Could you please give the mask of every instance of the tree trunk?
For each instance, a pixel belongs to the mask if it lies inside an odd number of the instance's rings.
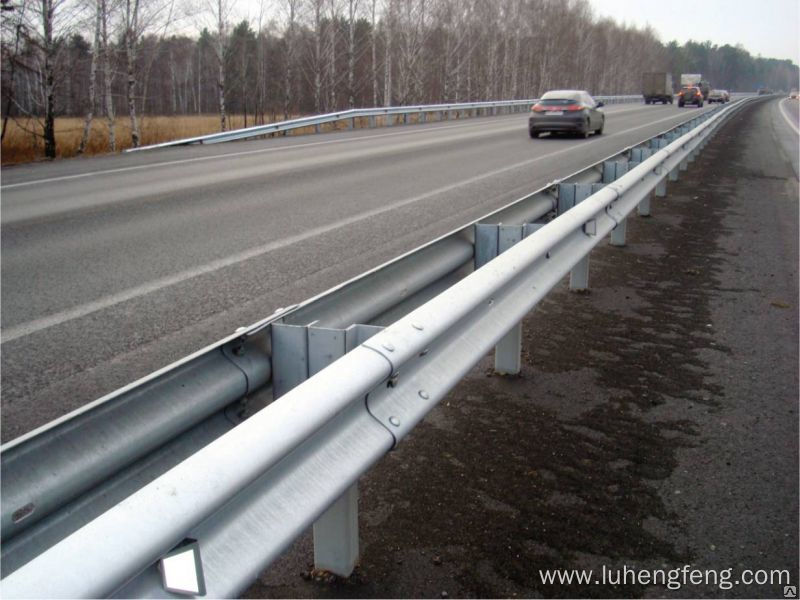
[[[53,37],[53,21],[54,11],[53,0],[42,0],[42,12],[44,36],[44,49],[45,109],[44,132],[45,156],[53,160],[56,156],[56,145],[54,125],[55,111],[54,75],[55,61],[55,47]]]
[[[371,11],[371,60],[372,82],[372,92],[373,100],[372,107],[378,107],[378,84],[377,51],[376,10],[377,0],[372,0]]]
[[[348,31],[349,35],[348,44],[348,107],[352,110],[355,106],[355,91],[354,87],[355,77],[355,16],[358,6],[358,0],[349,0],[349,14]]]
[[[15,37],[14,52],[10,62],[9,83],[6,87],[6,105],[3,120],[2,131],[0,134],[0,142],[3,140],[7,131],[7,123],[14,100],[14,92],[16,85],[15,79],[16,65],[18,58],[19,49],[22,27],[22,14],[20,9],[20,20],[15,27]]]
[[[225,34],[225,27],[223,7],[223,0],[218,0],[218,34],[217,47],[218,69],[218,96],[221,131],[227,131],[227,120],[225,102],[225,42],[224,38]]]
[[[94,38],[88,92],[89,98],[88,103],[89,105],[85,120],[83,133],[80,145],[78,151],[79,155],[84,153],[87,147],[93,119],[96,100],[96,84],[99,54],[100,50],[101,18],[101,8],[99,0],[96,3],[95,35]]]
[[[136,45],[138,33],[138,20],[139,0],[127,0],[126,5],[126,28],[125,37],[127,68],[127,98],[128,108],[131,124],[131,141],[134,148],[139,147],[140,143],[140,134],[136,110],[135,98],[136,78],[135,64],[136,58]],[[133,2],[133,6],[131,9],[131,2]]]
[[[391,106],[392,98],[392,33],[394,13],[394,0],[388,0],[388,13],[386,17],[386,23],[385,27],[386,31],[385,39],[384,66],[384,106],[388,107]]]
[[[109,147],[112,152],[116,151],[115,124],[115,116],[112,92],[111,53],[108,41],[108,8],[106,0],[99,0],[101,8],[102,18],[102,36],[103,50],[102,57],[104,76],[104,85],[105,109],[108,127]]]

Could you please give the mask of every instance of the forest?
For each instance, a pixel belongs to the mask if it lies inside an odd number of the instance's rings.
[[[587,0],[266,0],[252,6],[256,16],[238,19],[234,0],[176,0],[2,0],[2,127],[4,164],[13,138],[32,147],[36,156],[54,157],[91,151],[114,151],[152,141],[152,134],[143,136],[143,123],[151,121],[164,137],[171,133],[164,123],[190,122],[179,134],[190,135],[264,123],[300,115],[360,107],[535,98],[550,88],[580,88],[597,95],[638,94],[644,71],[671,71],[676,84],[682,72],[701,73],[716,87],[749,93],[763,86],[780,91],[798,87],[798,67],[790,61],[752,56],[745,48],[691,40],[660,41],[653,29],[632,27],[596,16]],[[56,131],[60,121],[74,134],[71,151],[59,147]]]

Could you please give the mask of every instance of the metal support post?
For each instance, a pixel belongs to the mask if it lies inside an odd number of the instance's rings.
[[[679,170],[682,171],[687,171],[688,169],[688,160],[687,158],[683,158],[680,162],[679,166]]]
[[[314,568],[328,571],[341,576],[347,577],[352,573],[357,563],[359,555],[358,516],[358,493],[357,484],[354,484],[313,524],[314,556]]]
[[[521,372],[521,356],[522,322],[520,321],[508,331],[495,347],[495,373],[506,375],[515,375]],[[497,255],[501,254],[522,240],[524,228],[519,226],[509,226],[499,225],[498,232]]]
[[[369,127],[371,128],[375,128],[376,126],[376,120],[374,116],[371,116],[367,119],[369,119]]]
[[[637,210],[639,217],[647,217],[651,216],[651,195],[648,193],[646,197],[639,203]]]
[[[602,182],[607,184],[612,182],[628,172],[628,165],[626,162],[614,161],[605,161],[603,164]]]
[[[522,226],[518,225],[506,225],[476,224],[475,229],[475,243],[474,264],[476,270],[480,268],[506,250],[540,227],[541,225],[531,224]],[[502,374],[518,374],[521,369],[521,354],[522,322],[515,325],[500,339],[495,348],[495,372]]]
[[[583,258],[574,266],[570,272],[569,289],[573,291],[584,291],[588,289],[589,277],[589,254]]]
[[[374,326],[354,325],[345,330],[272,323],[273,395],[276,399],[323,369],[382,329]],[[323,569],[344,577],[350,576],[357,563],[359,555],[358,522],[358,493],[357,484],[353,484],[324,512],[314,524],[313,529],[315,569]]]
[[[423,112],[421,112],[419,118],[419,123],[423,123],[422,124],[426,123],[427,119],[427,113]]]
[[[627,218],[624,218],[618,223],[616,227],[612,230],[610,238],[610,244],[613,246],[622,247],[626,245],[626,234]]]
[[[521,350],[522,328],[522,322],[519,322],[510,329],[496,345],[495,350],[495,372],[502,375],[516,375],[520,373],[521,369]]]
[[[321,128],[320,124],[316,124],[314,127],[315,129],[315,133],[318,134],[320,133],[321,129]]]
[[[557,213],[559,216],[601,189],[605,185],[600,183],[588,184],[561,183],[558,187]],[[587,255],[576,264],[570,272],[569,289],[573,291],[583,291],[588,289],[589,269],[589,256]]]
[[[667,189],[667,178],[665,175],[657,184],[655,190],[655,197],[666,197]]]
[[[668,177],[668,181],[669,181],[673,182],[678,181],[678,177],[679,171],[678,167],[674,167],[669,173]]]

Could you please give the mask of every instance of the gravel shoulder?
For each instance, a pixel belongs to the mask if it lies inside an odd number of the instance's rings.
[[[745,570],[787,570],[793,585],[798,583],[798,184],[792,156],[777,139],[786,139],[773,100],[747,107],[726,124],[678,183],[669,184],[668,197],[653,202],[653,217],[629,219],[627,248],[602,245],[591,254],[590,294],[570,294],[564,281],[524,322],[523,373],[515,378],[493,376],[491,357],[486,357],[401,445],[360,481],[362,563],[347,581],[310,572],[313,553],[307,533],[245,593],[249,597],[783,597],[783,585],[733,585]],[[539,578],[541,569],[672,569],[687,566],[704,571],[729,569],[731,587],[709,584],[672,588],[644,583],[547,585]]]

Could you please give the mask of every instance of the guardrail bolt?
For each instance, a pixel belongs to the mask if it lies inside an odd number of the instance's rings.
[[[423,331],[424,330],[424,326],[416,322],[415,322],[411,324],[413,328],[419,331]]]
[[[429,399],[429,394],[424,390],[419,390],[418,394],[421,398],[426,400]]]
[[[390,424],[396,427],[400,427],[401,422],[399,418],[395,416],[390,416],[389,419]]]
[[[382,344],[383,345],[381,346],[389,352],[394,352],[395,348],[394,345],[389,342]]]

